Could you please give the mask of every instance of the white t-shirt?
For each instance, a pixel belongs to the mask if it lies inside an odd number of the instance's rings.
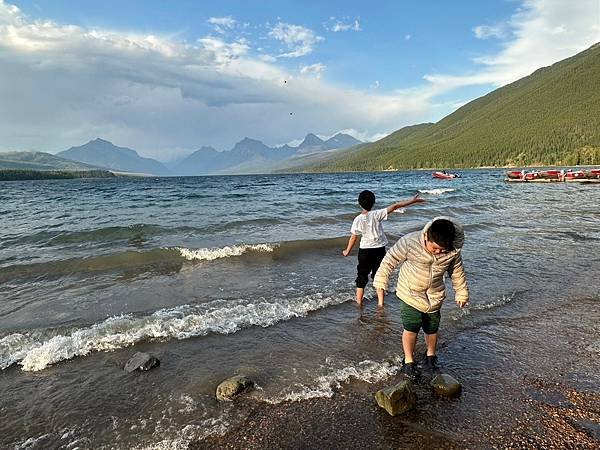
[[[382,223],[383,220],[387,220],[388,217],[387,208],[369,211],[367,214],[359,214],[354,220],[351,229],[351,233],[357,235],[361,235],[360,248],[364,249],[369,248],[373,248],[384,247],[388,242],[387,238],[383,230]]]

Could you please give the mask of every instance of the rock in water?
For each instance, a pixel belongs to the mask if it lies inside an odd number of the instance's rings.
[[[393,416],[401,414],[411,409],[415,406],[417,399],[415,389],[411,381],[406,379],[401,381],[393,386],[385,388],[376,392],[375,397],[378,405],[386,410],[389,414]]]
[[[436,394],[448,397],[456,397],[460,395],[462,388],[461,384],[455,379],[451,376],[447,374],[439,374],[432,379],[431,384]]]
[[[151,369],[160,365],[160,361],[155,357],[147,353],[138,352],[125,364],[124,370],[130,373],[136,370],[145,371],[151,370]]]
[[[248,390],[252,389],[254,386],[254,382],[246,377],[238,375],[223,381],[219,385],[216,390],[216,396],[217,400],[222,401],[231,401],[237,396]]]

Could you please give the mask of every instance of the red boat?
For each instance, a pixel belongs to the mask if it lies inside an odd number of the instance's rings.
[[[556,179],[560,178],[561,172],[560,170],[552,169],[550,170],[544,170],[537,172],[539,173],[539,177],[545,179]]]
[[[586,174],[582,171],[578,171],[568,171],[564,174],[564,178],[567,180],[574,180],[585,179],[587,178]]]
[[[590,179],[600,179],[600,169],[593,169],[586,171],[587,178]]]
[[[448,173],[444,171],[436,171],[432,173],[432,177],[434,178],[443,179],[449,179],[460,178],[460,175],[455,173]]]
[[[525,171],[515,170],[509,170],[511,171],[507,171],[506,174],[509,179],[519,179],[523,178],[524,172]]]
[[[524,182],[528,181],[533,182],[556,182],[571,181],[587,183],[600,183],[600,169],[596,168],[584,170],[562,169],[560,170],[556,169],[538,170],[524,171],[512,170],[506,171],[506,181],[517,182]]]
[[[529,172],[525,174],[525,180],[529,181],[536,180],[541,178],[539,172],[535,172],[535,171],[533,172]]]

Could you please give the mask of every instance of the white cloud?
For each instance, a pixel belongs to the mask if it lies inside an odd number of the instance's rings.
[[[406,34],[404,37],[405,40],[410,40],[412,38],[411,34]]]
[[[362,28],[360,26],[359,18],[352,20],[350,18],[346,17],[342,19],[337,19],[331,16],[327,22],[323,23],[323,27],[327,30],[333,32],[354,31],[362,31]]]
[[[100,137],[137,150],[144,155],[166,160],[208,144],[224,151],[245,136],[261,139],[269,145],[291,141],[309,132],[327,134],[345,130],[360,140],[372,140],[405,126],[442,117],[453,105],[437,102],[435,97],[461,87],[472,85],[500,86],[580,51],[600,40],[599,0],[571,2],[528,0],[504,26],[508,31],[500,52],[480,55],[472,72],[465,74],[428,74],[422,86],[406,87],[392,92],[352,89],[314,77],[325,69],[317,64],[300,66],[296,74],[276,64],[280,61],[255,50],[247,40],[206,36],[195,42],[177,41],[173,37],[112,31],[28,19],[15,7],[0,0],[0,150],[34,149],[44,151],[57,151]],[[308,55],[322,39],[309,29],[280,22],[269,28],[271,37],[287,46],[286,57]]]
[[[236,24],[236,20],[229,16],[224,17],[212,17],[208,19],[208,23],[212,24],[215,31],[223,35],[228,29],[232,29]]]
[[[502,39],[507,36],[507,30],[505,26],[501,25],[492,26],[484,25],[479,25],[474,28],[473,31],[475,35],[478,39],[487,39],[492,37]]]
[[[212,57],[212,59],[216,65],[226,65],[232,61],[245,55],[249,49],[248,43],[242,39],[232,43],[227,43],[218,38],[212,37],[208,37],[197,40],[202,46]]]
[[[266,62],[276,62],[277,60],[277,58],[271,55],[267,54],[263,54],[259,55],[259,57],[260,60]]]
[[[494,54],[481,55],[473,60],[482,67],[473,73],[465,75],[431,74],[424,76],[430,84],[426,89],[431,97],[463,86],[482,85],[502,86],[530,74],[537,69],[554,63],[584,50],[600,40],[600,0],[579,0],[575,2],[566,2],[559,0],[524,0],[522,5],[512,17],[505,23],[495,25],[496,28],[506,30],[502,50]]]
[[[137,150],[144,155],[166,160],[206,145],[225,150],[245,136],[261,139],[269,145],[293,140],[309,132],[327,133],[346,128],[360,129],[370,133],[391,132],[403,124],[418,121],[430,113],[428,104],[398,95],[379,95],[329,84],[312,76],[296,75],[279,67],[269,58],[254,56],[250,43],[243,40],[229,41],[220,37],[206,36],[195,42],[176,41],[171,37],[121,32],[30,20],[17,9],[0,1],[0,150],[36,149],[42,151],[58,151],[100,137]],[[302,48],[313,45],[321,39],[305,28],[281,25],[274,30],[281,31],[281,42]],[[323,64],[306,65],[305,74],[318,75],[325,69]]]
[[[305,66],[301,66],[300,73],[304,75],[307,75],[314,74],[314,75],[316,79],[320,79],[322,73],[325,70],[326,66],[321,63],[316,63],[314,64]]]
[[[315,45],[316,44],[324,39],[317,35],[311,30],[305,27],[298,25],[294,25],[282,22],[278,22],[271,30],[268,34],[271,37],[286,44],[289,51],[278,55],[280,57],[290,58],[303,56],[312,52]]]

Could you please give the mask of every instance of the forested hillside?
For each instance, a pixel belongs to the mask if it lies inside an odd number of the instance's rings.
[[[552,165],[600,164],[600,43],[587,50],[494,91],[465,105],[435,124],[424,124],[403,128],[376,142],[332,157],[303,170],[331,171],[374,170],[419,168]]]

